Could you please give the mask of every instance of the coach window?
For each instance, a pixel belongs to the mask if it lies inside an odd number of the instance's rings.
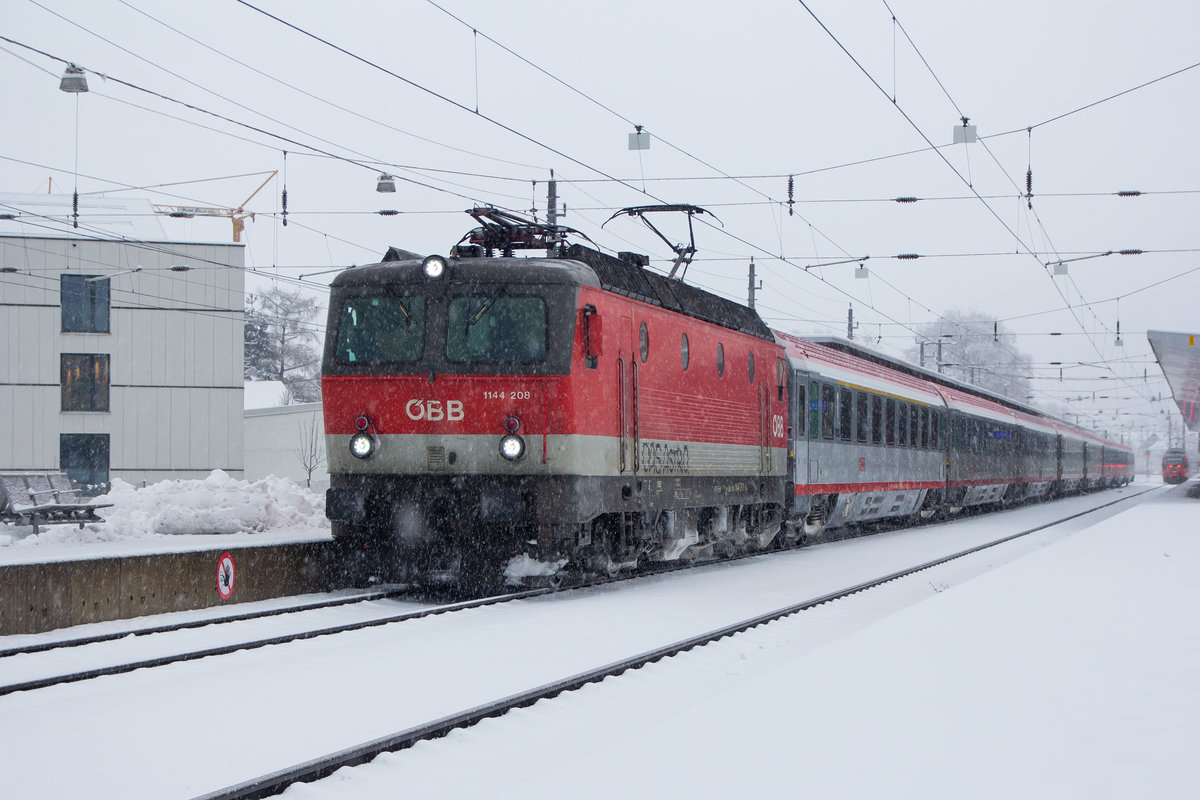
[[[871,441],[875,444],[880,444],[882,440],[883,421],[882,402],[882,398],[877,395],[871,395]]]
[[[753,385],[755,374],[755,360],[752,350],[748,354],[748,372],[749,382]]]
[[[850,441],[852,437],[852,393],[850,389],[841,388],[838,393],[839,406],[838,411],[839,415],[838,420],[839,429],[838,434],[841,440],[846,441]]]
[[[908,445],[909,415],[908,403],[898,402],[898,425],[899,429],[898,442],[899,446],[904,447]]]
[[[930,448],[932,444],[931,438],[932,434],[931,429],[931,421],[932,409],[928,407],[924,407],[922,414],[922,448]]]
[[[724,369],[724,357],[723,344],[718,343],[717,350],[717,370],[719,376],[723,377]]]
[[[868,413],[869,403],[868,396],[862,392],[855,392],[856,437],[858,442],[867,442],[869,437],[870,418]]]
[[[935,449],[939,448],[939,426],[940,413],[931,409],[930,422],[930,447]]]
[[[641,361],[644,363],[647,361],[649,352],[649,339],[647,326],[644,321],[640,323],[639,334],[639,344]]]
[[[681,359],[683,370],[686,371],[689,364],[689,343],[687,334],[683,333],[681,339]]]
[[[835,430],[835,416],[836,394],[835,387],[828,385],[821,385],[821,432],[822,438],[829,439],[834,438]]]
[[[795,407],[797,411],[796,416],[794,436],[802,439],[805,435],[805,428],[807,411],[806,398],[806,388],[803,382],[797,382],[795,388],[796,395],[794,399]]]
[[[920,446],[921,438],[921,421],[923,409],[919,406],[914,405],[911,409],[910,420],[910,446],[916,448]]]
[[[815,438],[819,435],[820,427],[820,384],[813,380],[809,385],[808,401],[809,403],[809,417],[808,430],[810,438]]]
[[[885,443],[888,445],[894,445],[896,440],[896,401],[891,398],[886,398],[884,403],[885,407],[884,420]]]

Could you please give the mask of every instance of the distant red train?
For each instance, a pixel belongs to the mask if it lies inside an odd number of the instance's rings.
[[[890,518],[927,518],[985,504],[998,505],[1127,483],[1134,477],[1132,451],[1028,407],[844,341],[803,339],[771,330],[753,310],[645,268],[645,257],[556,244],[561,232],[493,210],[475,209],[480,224],[448,258],[389,251],[382,263],[347,269],[332,284],[322,383],[330,483],[326,512],[347,557],[368,557],[387,579],[466,584],[557,582],[565,577],[612,574],[648,563],[699,560],[805,540],[827,528]],[[555,257],[515,258],[514,249],[556,247]]]
[[[1162,461],[1162,471],[1164,483],[1177,484],[1185,482],[1189,476],[1189,461],[1185,450],[1181,448],[1171,448],[1165,452]]]

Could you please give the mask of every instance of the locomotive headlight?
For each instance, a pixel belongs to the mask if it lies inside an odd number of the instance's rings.
[[[349,447],[351,454],[355,457],[361,459],[366,459],[373,455],[376,448],[376,441],[370,434],[363,432],[359,432],[352,436],[350,440]]]
[[[525,443],[521,436],[510,434],[500,438],[499,449],[500,454],[506,459],[512,461],[516,461],[522,458],[525,453]]]
[[[446,260],[442,256],[436,255],[430,255],[423,260],[422,265],[423,272],[428,278],[433,279],[439,278],[444,274],[447,264]]]

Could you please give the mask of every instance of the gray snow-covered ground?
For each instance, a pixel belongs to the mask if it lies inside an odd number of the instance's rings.
[[[287,793],[294,797],[863,797],[1192,797],[1199,771],[1189,753],[1200,734],[1200,641],[1194,621],[1200,600],[1200,503],[1177,489],[1162,489],[966,562],[960,562],[560,697]],[[611,587],[570,593],[423,621],[0,697],[0,767],[7,796],[73,797],[117,793],[128,798],[190,797],[563,675],[875,574],[1146,489],[1143,485],[940,525],[837,543]],[[130,658],[154,643],[128,639]]]

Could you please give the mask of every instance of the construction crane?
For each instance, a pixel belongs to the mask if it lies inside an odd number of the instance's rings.
[[[253,212],[246,212],[243,208],[278,174],[277,170],[271,172],[265,181],[237,208],[223,208],[215,207],[166,205],[154,204],[155,212],[174,218],[215,217],[228,217],[232,220],[233,242],[241,242],[241,235],[245,228],[245,221],[248,217],[252,222],[255,216]]]

